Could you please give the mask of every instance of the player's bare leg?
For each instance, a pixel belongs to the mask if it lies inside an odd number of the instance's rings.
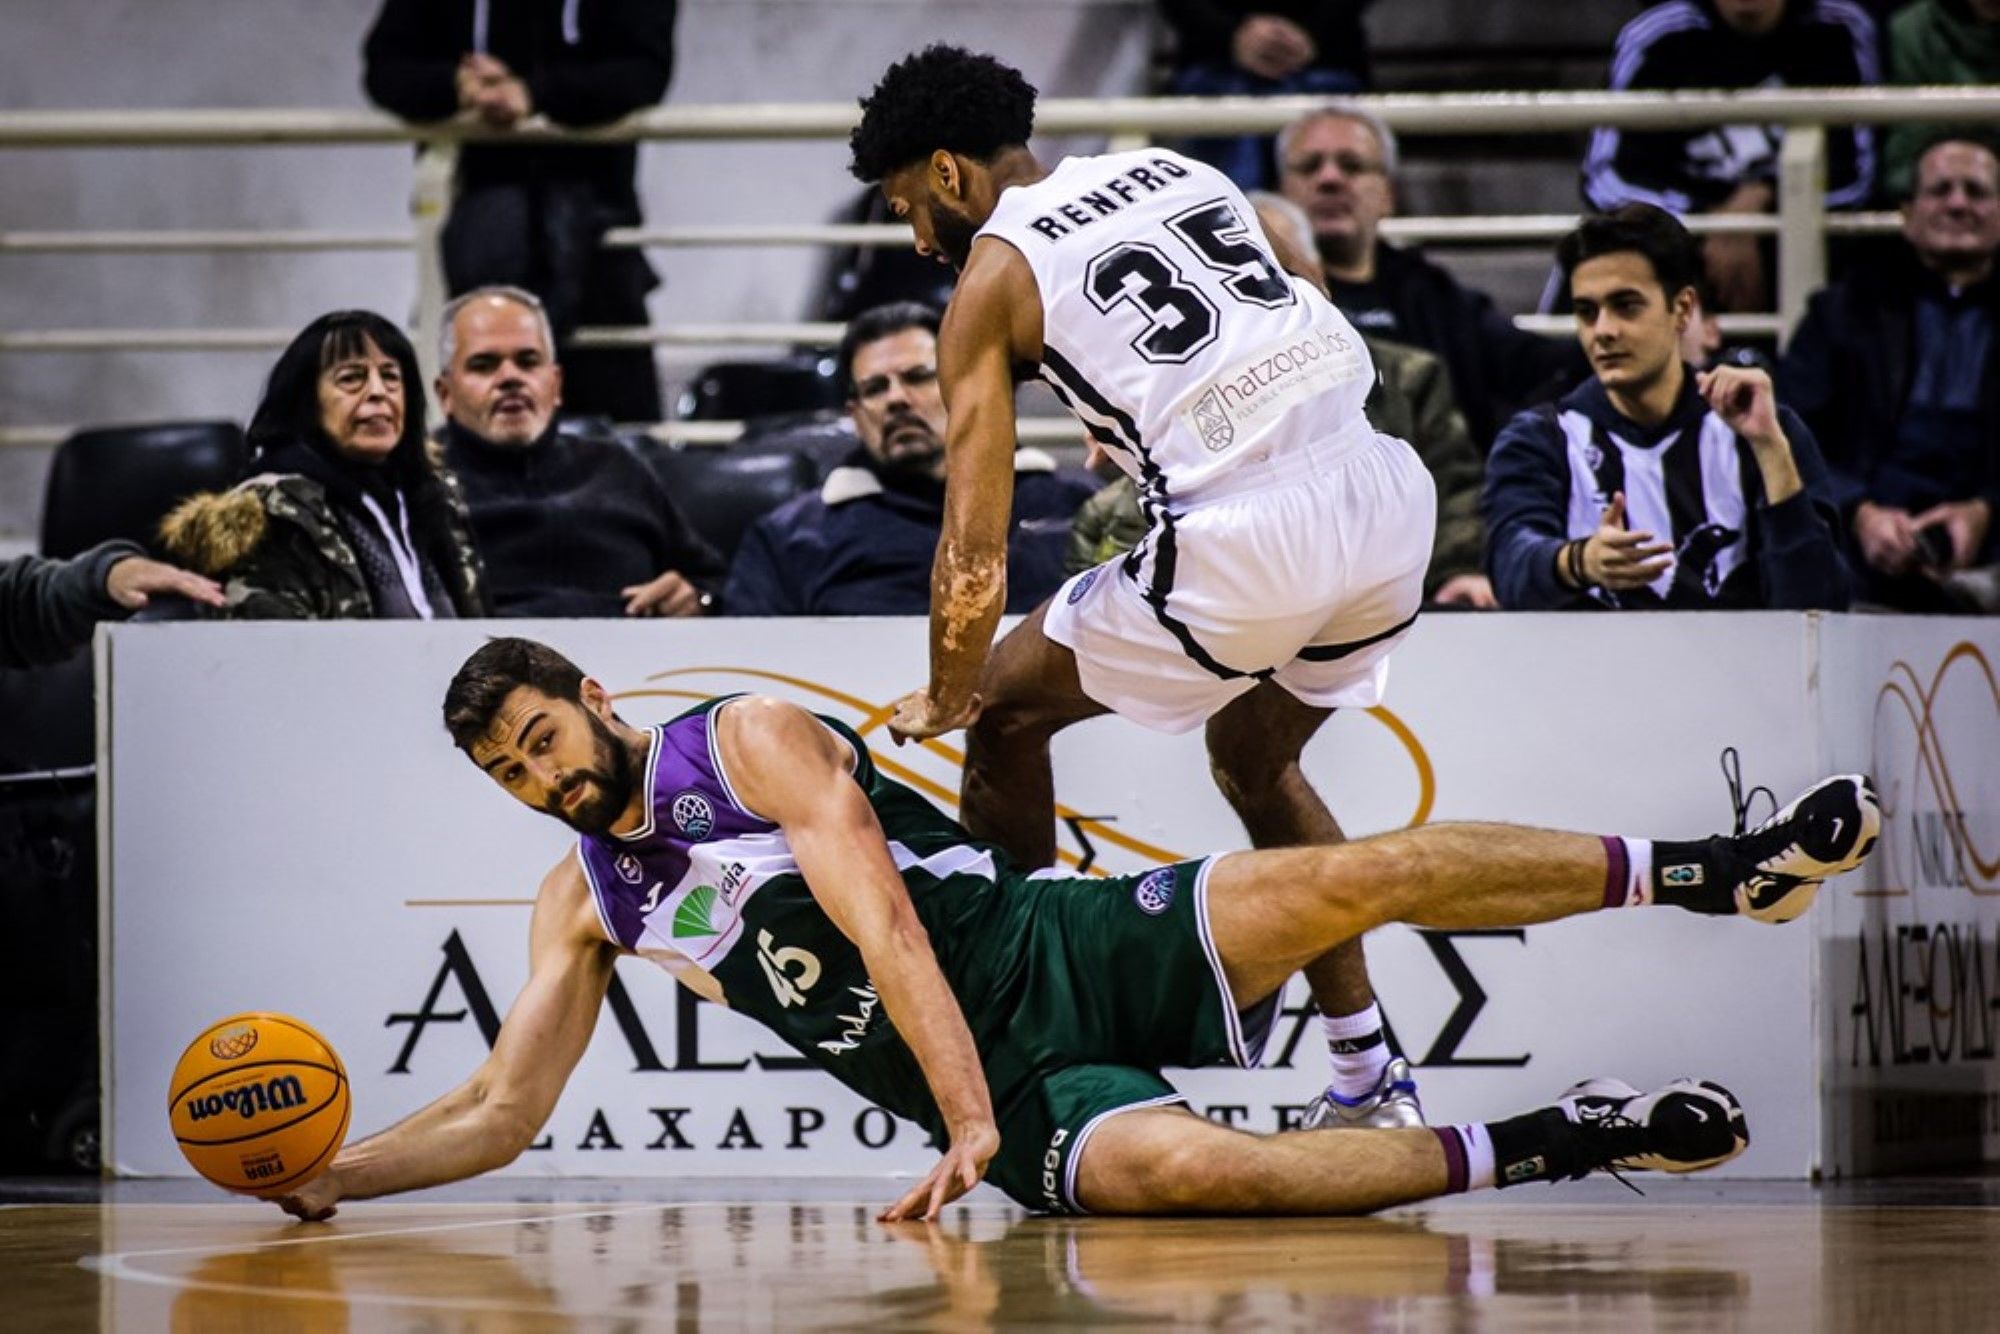
[[[1124,1111],[1099,1123],[1082,1150],[1076,1177],[1077,1201],[1093,1213],[1122,1214],[1363,1213],[1446,1193],[1449,1167],[1438,1137],[1428,1129],[1375,1131],[1340,1135],[1293,1133],[1262,1136],[1222,1126],[1178,1107]]]
[[[960,820],[975,838],[998,844],[1023,871],[1054,865],[1056,854],[1055,807],[1049,740],[1058,730],[1109,710],[1083,693],[1072,651],[1046,637],[1042,627],[1048,604],[1044,603],[998,642],[988,662],[981,683],[982,713],[967,731]]]
[[[1747,1122],[1734,1097],[1717,1085],[1681,1079],[1645,1095],[1610,1079],[1579,1085],[1544,1108],[1498,1122],[1414,1129],[1361,1129],[1333,1136],[1304,1130],[1262,1136],[1216,1124],[1181,1108],[1138,1108],[1100,1120],[1079,1152],[1074,1188],[1077,1204],[1096,1214],[1358,1214],[1472,1189],[1579,1178],[1596,1169],[1694,1171],[1724,1163],[1748,1146]]]
[[[1768,922],[1788,922],[1807,909],[1823,880],[1858,866],[1874,848],[1880,824],[1879,802],[1867,778],[1848,774],[1817,783],[1754,831],[1687,842],[1605,837],[1496,824],[1447,824],[1397,831],[1335,846],[1233,853],[1217,859],[1208,874],[1208,929],[1239,1008],[1271,996],[1291,974],[1334,946],[1390,921],[1437,929],[1472,929],[1529,925],[1600,909],[1658,904],[1713,915],[1741,915]]]
[[[1337,844],[1346,840],[1337,820],[1303,774],[1300,754],[1334,710],[1305,704],[1278,685],[1263,681],[1218,712],[1207,725],[1206,738],[1214,780],[1258,849]],[[1393,1069],[1360,938],[1342,942],[1304,967],[1305,976],[1323,1019],[1333,1067],[1333,1083],[1308,1113],[1308,1125],[1418,1125],[1422,1118],[1406,1063]]]

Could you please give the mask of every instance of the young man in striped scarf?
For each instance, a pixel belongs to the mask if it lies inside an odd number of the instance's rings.
[[[1819,449],[1802,420],[1777,403],[1769,375],[1732,365],[1698,373],[1681,360],[1679,339],[1695,311],[1699,259],[1691,236],[1673,216],[1649,205],[1635,204],[1583,222],[1556,250],[1593,376],[1556,403],[1519,414],[1502,430],[1488,463],[1484,508],[1490,537],[1488,567],[1499,602],[1509,608],[1843,609],[1850,599],[1849,576],[1836,539],[1838,516]]]

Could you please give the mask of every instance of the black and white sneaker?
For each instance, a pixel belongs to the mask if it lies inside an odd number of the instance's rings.
[[[1767,923],[1786,923],[1802,915],[1810,906],[1822,881],[1858,867],[1876,845],[1880,828],[1880,802],[1868,776],[1851,773],[1830,778],[1812,786],[1756,829],[1712,840],[1717,869],[1732,896],[1736,913]]]
[[[1717,1084],[1683,1077],[1645,1094],[1618,1079],[1596,1078],[1575,1085],[1557,1100],[1556,1107],[1577,1130],[1573,1176],[1579,1178],[1594,1170],[1688,1173],[1712,1168],[1737,1157],[1750,1143],[1744,1112],[1734,1096]]]

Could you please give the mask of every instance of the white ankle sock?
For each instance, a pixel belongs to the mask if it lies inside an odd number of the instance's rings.
[[[1355,1101],[1374,1092],[1391,1057],[1383,1032],[1382,1016],[1378,1006],[1372,1003],[1364,1011],[1342,1016],[1321,1015],[1321,1026],[1326,1037],[1333,1071],[1332,1089],[1341,1098]]]
[[[1624,902],[1625,906],[1649,906],[1654,898],[1652,883],[1653,859],[1653,841],[1648,839],[1624,838],[1628,861],[1627,882]]]
[[[1448,1177],[1446,1193],[1457,1193],[1494,1187],[1496,1175],[1496,1158],[1491,1136],[1485,1124],[1475,1123],[1433,1128],[1446,1150]],[[1461,1179],[1461,1164],[1452,1162],[1454,1141],[1463,1158]]]

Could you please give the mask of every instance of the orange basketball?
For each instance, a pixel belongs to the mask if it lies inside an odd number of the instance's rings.
[[[350,1092],[344,1066],[329,1044],[309,1026],[288,1016],[246,1012],[221,1021],[200,1034],[181,1055],[171,1079],[169,1110],[172,1129],[183,1155],[204,1178],[229,1190],[260,1196],[283,1195],[303,1185],[326,1167],[343,1142],[350,1116]]]

